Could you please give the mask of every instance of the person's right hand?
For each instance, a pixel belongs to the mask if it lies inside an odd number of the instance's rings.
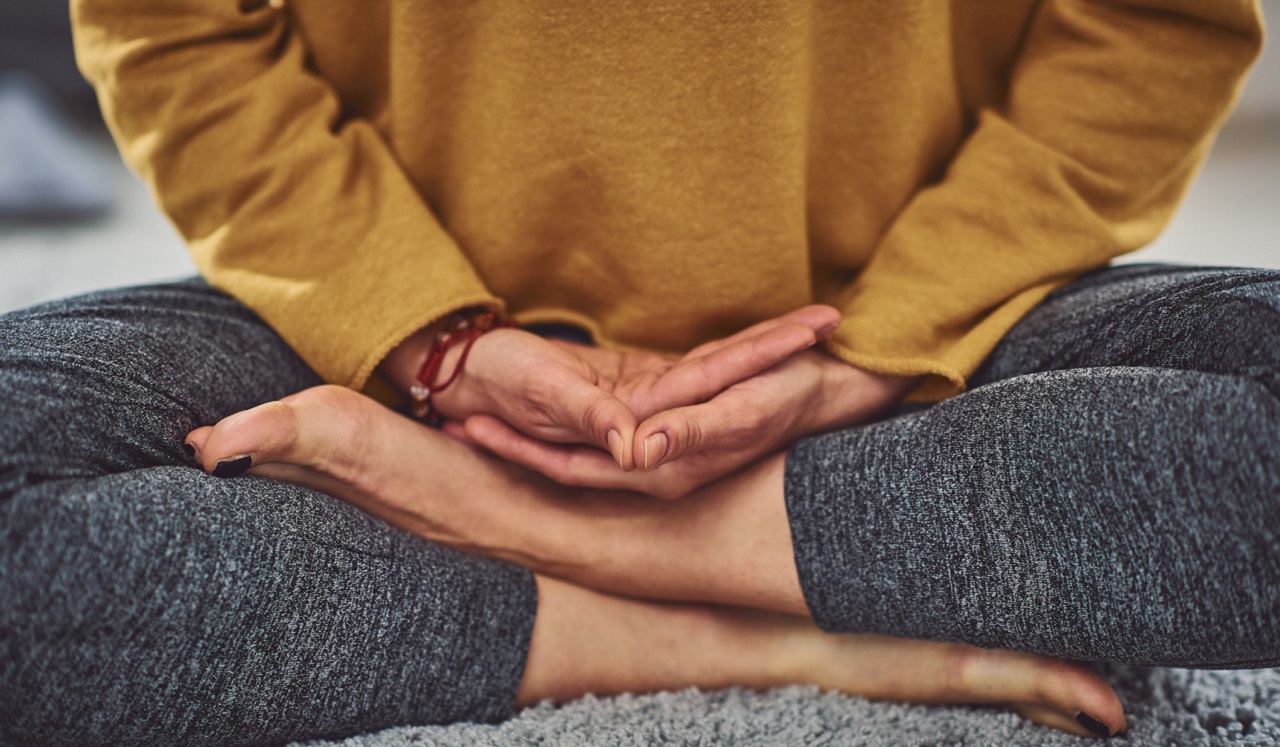
[[[588,444],[606,450],[624,471],[634,470],[633,437],[640,420],[663,410],[706,402],[727,387],[751,377],[808,348],[833,331],[840,318],[835,308],[811,305],[760,324],[673,361],[652,353],[612,351],[548,340],[518,329],[499,329],[483,335],[474,343],[461,376],[452,386],[432,398],[437,411],[450,420],[461,421],[476,415],[488,415],[541,442]],[[454,347],[444,361],[443,372],[452,371],[462,346]]]
[[[638,470],[625,473],[598,449],[554,444],[519,433],[498,418],[480,415],[467,419],[464,435],[506,460],[538,472],[557,482],[573,487],[633,491],[668,500],[677,499],[782,450],[799,438],[855,425],[877,416],[898,401],[918,380],[913,377],[885,376],[860,369],[817,349],[802,351],[758,374],[734,383],[707,401],[666,408],[643,420],[636,430]],[[660,440],[658,448],[650,448],[650,440]],[[456,435],[457,427],[450,425],[446,431]]]

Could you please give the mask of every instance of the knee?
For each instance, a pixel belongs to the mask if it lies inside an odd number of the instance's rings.
[[[28,348],[0,359],[0,501],[22,490],[53,481],[90,478],[149,466],[190,464],[182,445],[182,437],[200,424],[199,415],[173,396],[145,386],[111,362],[76,351],[34,351]]]
[[[172,298],[165,305],[153,298],[160,289],[140,288],[96,294],[47,304],[0,316],[0,411],[6,414],[0,425],[8,430],[29,420],[44,420],[48,426],[79,424],[64,413],[76,413],[91,417],[102,412],[111,416],[92,426],[108,426],[111,421],[135,421],[160,406],[202,402],[195,387],[184,384],[193,378],[188,370],[201,357],[200,350],[210,330],[200,330],[198,309],[184,312]],[[0,430],[1,443],[12,442],[13,435]]]
[[[1220,271],[1188,282],[1137,305],[1133,312],[1137,317],[1150,323],[1151,334],[1144,336],[1135,343],[1147,347],[1149,353],[1137,357],[1149,359],[1151,365],[1246,377],[1260,382],[1275,396],[1280,396],[1280,272],[1263,270]]]
[[[94,476],[151,466],[188,464],[180,439],[190,430],[235,412],[319,383],[302,361],[243,306],[201,284],[187,283],[93,294],[0,316],[0,497],[45,480]]]

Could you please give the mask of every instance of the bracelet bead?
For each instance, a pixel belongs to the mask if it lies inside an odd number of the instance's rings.
[[[467,357],[476,340],[485,333],[495,329],[515,326],[510,322],[500,318],[496,313],[487,311],[476,314],[459,313],[452,316],[444,329],[436,334],[429,351],[416,377],[418,383],[410,387],[411,409],[414,416],[436,426],[444,419],[433,405],[432,396],[445,390],[457,380],[462,372]],[[464,347],[452,372],[443,382],[436,383],[446,355],[451,348],[459,342],[464,343]]]

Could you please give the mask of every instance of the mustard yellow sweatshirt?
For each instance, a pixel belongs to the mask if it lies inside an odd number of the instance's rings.
[[[603,345],[677,352],[811,302],[833,303],[845,320],[827,346],[838,357],[876,372],[928,376],[916,396],[935,399],[956,392],[1007,330],[1054,287],[1152,239],[1169,219],[1262,45],[1257,0],[812,0],[515,0],[480,2],[457,0],[72,0],[78,56],[127,162],[145,178],[209,281],[254,309],[328,381],[360,388],[396,343],[451,310],[476,305],[504,307],[521,322],[562,321],[587,327]]]

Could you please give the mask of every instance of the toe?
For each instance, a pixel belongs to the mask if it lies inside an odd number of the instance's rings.
[[[1084,736],[1111,736],[1126,729],[1123,707],[1111,686],[1096,673],[1079,663],[1020,652],[984,651],[972,657],[966,665],[965,686],[972,692],[981,692],[1008,703],[1037,722]]]
[[[318,469],[332,473],[338,470],[334,456],[350,455],[354,446],[360,444],[362,396],[340,387],[324,386],[311,389],[228,416],[214,426],[193,431],[187,440],[197,451],[201,465],[216,476],[236,476],[251,468],[271,464],[288,464]]]
[[[197,446],[202,466],[215,476],[228,477],[241,474],[252,466],[273,462],[296,462],[301,455],[296,448],[299,434],[294,408],[282,402],[270,402],[229,416],[212,427],[205,438]]]
[[[1073,718],[1054,708],[1040,705],[1024,704],[1011,704],[1010,709],[1032,722],[1044,726],[1088,738],[1096,735],[1087,730]]]
[[[214,430],[212,426],[203,426],[190,432],[184,440],[184,445],[187,449],[190,456],[199,464],[203,467],[203,461],[204,445]]]

